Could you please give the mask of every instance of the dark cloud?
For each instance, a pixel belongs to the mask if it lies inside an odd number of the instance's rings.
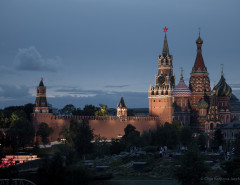
[[[23,99],[27,100],[27,99],[31,98],[31,96],[29,92],[29,87],[24,86],[20,86],[10,85],[0,84],[0,101],[5,102],[3,101],[19,100]]]
[[[6,66],[2,65],[0,67],[0,74],[10,74],[14,73],[14,70]]]
[[[130,86],[128,85],[107,85],[103,87],[107,88],[122,88]]]
[[[44,59],[38,51],[34,46],[30,46],[32,47],[19,49],[19,50],[15,58],[15,66],[16,68],[21,70],[36,71],[40,71],[44,70],[45,71],[49,71],[54,72],[58,70],[61,65],[61,58],[59,57]]]

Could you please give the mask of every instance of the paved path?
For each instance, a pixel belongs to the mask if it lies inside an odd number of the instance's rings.
[[[179,183],[175,180],[107,180],[109,181],[99,182],[94,185],[179,185]]]

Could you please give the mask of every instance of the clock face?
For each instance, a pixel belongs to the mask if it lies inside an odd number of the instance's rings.
[[[159,76],[158,78],[158,82],[160,85],[164,83],[165,81],[165,76]]]

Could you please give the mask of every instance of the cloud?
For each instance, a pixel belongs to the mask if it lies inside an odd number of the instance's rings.
[[[13,69],[10,68],[2,65],[0,67],[0,74],[9,74],[14,73]]]
[[[130,86],[128,85],[107,85],[103,87],[107,88],[122,88]]]
[[[23,86],[18,86],[10,85],[0,84],[0,101],[7,101],[14,100],[27,99],[31,98],[31,96],[29,92],[29,87]]]
[[[22,70],[33,71],[40,71],[44,70],[45,71],[49,71],[54,72],[58,70],[61,65],[61,58],[59,57],[52,58],[48,59],[44,59],[34,46],[30,46],[29,48],[25,48],[19,49],[19,50],[15,58],[15,65],[16,69]]]

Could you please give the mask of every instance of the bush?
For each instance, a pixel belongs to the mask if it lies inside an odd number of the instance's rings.
[[[150,152],[157,152],[158,151],[158,147],[156,146],[146,146],[142,148],[143,151]]]

